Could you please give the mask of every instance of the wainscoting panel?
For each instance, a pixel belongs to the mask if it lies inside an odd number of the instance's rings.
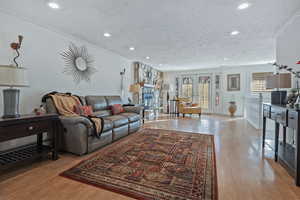
[[[257,129],[261,129],[262,127],[262,109],[263,97],[261,94],[258,96],[249,96],[245,98],[245,117],[250,124]]]

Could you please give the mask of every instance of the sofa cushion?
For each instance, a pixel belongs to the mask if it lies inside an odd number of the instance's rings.
[[[85,96],[87,105],[91,105],[93,109],[94,112],[102,110],[107,110],[108,108],[108,106],[106,100],[104,96]]]
[[[102,133],[109,131],[113,129],[113,125],[111,121],[109,120],[105,120],[104,118],[104,122],[103,129]],[[94,135],[94,133],[92,130],[91,133],[88,135]]]
[[[102,133],[100,138],[94,137],[89,137],[88,140],[88,153],[92,152],[106,145],[111,143],[112,141],[112,131],[110,130],[111,131],[104,132]]]
[[[76,114],[86,116],[93,116],[94,114],[91,106],[86,106],[76,105],[75,107],[74,105],[74,110]]]
[[[137,121],[135,122],[129,123],[129,134],[133,133],[137,131],[138,131],[141,126],[141,121]]]
[[[111,106],[111,110],[113,115],[117,115],[124,112],[124,109],[122,105],[120,104],[115,104]]]
[[[106,96],[105,99],[106,97],[107,105],[110,106],[111,106],[115,104],[123,104],[122,101],[121,97],[119,96]]]
[[[100,111],[93,112],[95,113],[93,114],[97,117],[102,117],[111,116],[112,114],[111,110],[102,110]]]
[[[135,113],[125,113],[127,112],[119,114],[121,115],[128,118],[129,122],[135,122],[140,120],[141,119],[140,115],[139,115]]]
[[[111,121],[110,120],[106,120],[104,119],[103,133],[104,132],[105,132],[109,130],[112,130],[113,129],[113,125]]]
[[[122,106],[124,107],[124,111],[130,113],[135,113],[141,115],[144,108],[144,107],[140,105],[137,105],[133,106]]]
[[[114,115],[110,116],[104,117],[105,120],[110,120],[113,124],[114,129],[116,127],[120,127],[120,126],[128,124],[129,122],[128,118],[120,115]]]
[[[128,134],[129,129],[128,125],[126,125],[116,128],[114,128],[113,131],[112,135],[113,141],[115,141],[119,139],[128,135],[129,133]]]

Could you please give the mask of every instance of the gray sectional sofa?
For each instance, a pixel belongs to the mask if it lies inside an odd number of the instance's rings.
[[[65,117],[61,116],[60,118],[64,128],[64,130],[61,136],[60,146],[62,150],[79,155],[87,154],[96,150],[119,139],[137,131],[141,126],[142,117],[142,112],[143,108],[140,106],[128,106],[124,107],[125,112],[121,113],[117,115],[112,115],[110,108],[111,105],[116,104],[122,104],[121,96],[88,96],[84,97],[80,97],[84,104],[92,106],[95,116],[104,118],[103,132],[99,138],[94,135],[93,125],[89,119],[80,116],[76,117]],[[47,113],[57,113],[56,109],[51,98],[46,98],[46,109]]]

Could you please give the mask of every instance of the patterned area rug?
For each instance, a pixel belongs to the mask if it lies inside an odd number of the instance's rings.
[[[216,200],[218,199],[214,142],[214,137],[211,135],[156,129],[144,129],[108,146],[101,150],[95,155],[61,174],[62,176],[122,194],[138,199],[147,200]]]

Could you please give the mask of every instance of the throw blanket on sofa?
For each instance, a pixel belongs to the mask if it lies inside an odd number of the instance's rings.
[[[75,107],[79,105],[82,106],[82,104],[79,98],[80,97],[75,96],[75,95],[59,93],[55,93],[47,95],[52,98],[54,104],[59,114],[63,116],[70,117],[79,116],[74,110]],[[103,119],[101,118],[96,117],[92,116],[84,116],[91,120],[91,121],[94,126],[95,132],[96,132],[96,136],[98,136],[102,133],[103,125]]]

